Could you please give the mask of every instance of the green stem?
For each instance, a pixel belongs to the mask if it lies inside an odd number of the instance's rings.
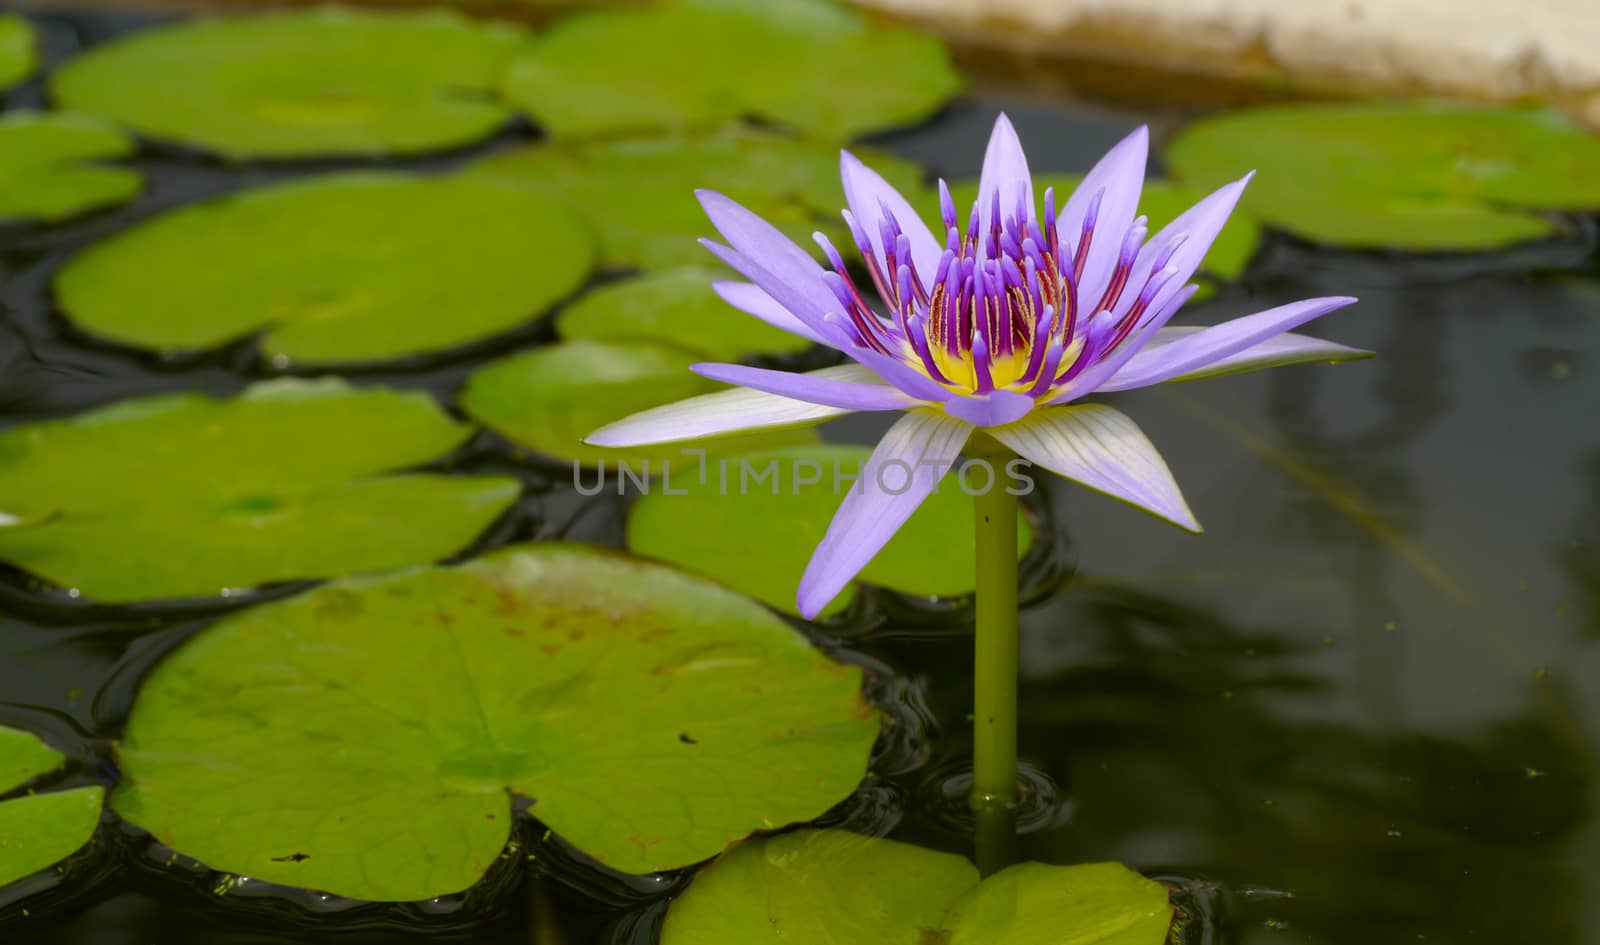
[[[1009,822],[1009,818],[994,815],[996,811],[1011,811],[1017,800],[1018,573],[1018,498],[1006,489],[1005,459],[1012,454],[1002,448],[986,450],[977,442],[973,454],[989,462],[994,473],[992,487],[975,497],[976,550],[976,632],[975,636],[974,769],[971,803],[980,813],[979,823]],[[979,837],[979,848],[1005,846],[993,837]]]

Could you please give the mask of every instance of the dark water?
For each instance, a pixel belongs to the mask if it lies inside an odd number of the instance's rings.
[[[1573,219],[1568,237],[1488,257],[1392,257],[1336,253],[1272,238],[1243,280],[1188,316],[1203,324],[1307,295],[1356,294],[1363,302],[1310,329],[1381,353],[1377,361],[1287,369],[1117,396],[1163,450],[1208,532],[1198,539],[1060,482],[1038,507],[1068,539],[1030,567],[1036,584],[1067,561],[1075,572],[1024,613],[1023,754],[1037,793],[1024,815],[1023,856],[1057,863],[1115,858],[1178,883],[1194,943],[1527,943],[1571,945],[1600,942],[1600,819],[1596,813],[1596,733],[1600,723],[1600,508],[1600,263],[1593,220]],[[135,831],[109,820],[64,887],[29,900],[30,917],[0,900],[0,942],[46,945],[283,945],[314,942],[643,943],[682,876],[619,878],[546,844],[531,875],[494,875],[464,898],[405,907],[367,907],[246,884],[219,896],[220,876],[167,858]],[[139,159],[151,192],[131,207],[51,230],[0,233],[0,423],[63,415],[130,395],[192,387],[225,394],[271,373],[246,347],[175,363],[85,342],[52,311],[47,281],[76,247],[180,202],[344,163],[232,169],[180,154]],[[38,730],[80,759],[66,779],[110,780],[110,749],[140,678],[159,657],[230,606],[98,608],[39,589],[14,572],[0,575],[0,722]],[[965,849],[967,827],[951,798],[968,752],[969,634],[959,618],[886,603],[821,633],[879,672],[873,694],[898,720],[875,768],[883,774],[828,821],[949,850]],[[1003,105],[1017,124],[1037,170],[1081,170],[1133,125],[1150,120],[1159,136],[1184,116],[1033,99],[997,80],[929,126],[882,142],[952,178],[975,175],[992,115]],[[481,544],[558,536],[618,543],[624,506],[572,495],[561,472],[513,464],[499,440],[484,434],[447,465],[517,471],[530,494]],[[429,389],[448,401],[486,350],[358,375],[357,381]],[[56,53],[126,25],[113,19],[49,19]],[[869,443],[884,423],[873,417],[829,425],[835,438]],[[514,145],[535,135],[522,127],[471,153]],[[529,346],[550,338],[544,321],[514,339]],[[36,84],[12,95],[10,105],[37,103]],[[449,167],[461,156],[405,166]]]

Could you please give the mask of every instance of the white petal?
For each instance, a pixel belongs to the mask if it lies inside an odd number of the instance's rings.
[[[1201,529],[1160,453],[1132,420],[1119,411],[1101,404],[1082,404],[1040,410],[1009,426],[990,429],[989,434],[1028,460],[1051,471],[1143,509],[1196,533]]]
[[[592,433],[583,441],[591,445],[619,447],[671,442],[821,421],[854,412],[848,409],[821,406],[746,388],[736,388],[685,400],[644,411],[615,422]],[[809,372],[813,377],[857,383],[882,383],[875,373],[856,363]]]

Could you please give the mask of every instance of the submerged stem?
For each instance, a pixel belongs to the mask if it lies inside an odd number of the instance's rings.
[[[995,443],[975,440],[971,453],[995,466],[990,488],[975,497],[976,555],[976,620],[974,678],[974,772],[970,802],[979,815],[978,851],[1002,851],[1011,847],[1014,833],[1013,809],[1017,799],[1018,581],[1018,497],[1007,490],[1002,467],[1011,453]],[[994,862],[1004,855],[980,855],[980,869],[986,874],[1007,864]]]

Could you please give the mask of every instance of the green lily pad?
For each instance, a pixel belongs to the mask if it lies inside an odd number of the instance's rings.
[[[0,222],[32,221],[55,222],[89,211],[122,204],[136,196],[144,186],[141,175],[127,168],[96,166],[93,162],[132,155],[135,143],[114,126],[83,116],[17,111],[0,116]]]
[[[1600,138],[1573,126],[1554,112],[1525,110],[1495,111],[1446,105],[1403,104],[1399,105],[1314,105],[1270,108],[1224,115],[1189,126],[1166,150],[1167,163],[1176,176],[1197,188],[1219,184],[1253,168],[1259,172],[1243,196],[1243,205],[1269,223],[1311,240],[1355,247],[1425,250],[1486,250],[1554,233],[1554,225],[1530,211],[1600,209]]]
[[[65,266],[56,279],[57,300],[70,320],[96,336],[129,345],[171,352],[212,348],[261,332],[260,347],[280,365],[363,362],[439,352],[523,325],[582,284],[592,263],[591,246],[581,227],[544,197],[524,187],[482,176],[427,177],[362,171],[298,180],[187,206],[93,246]]]
[[[148,137],[211,150],[235,159],[408,154],[465,145],[492,134],[511,114],[491,93],[525,39],[514,27],[471,20],[451,12],[382,13],[329,7],[314,10],[192,20],[145,30],[97,47],[68,62],[51,77],[52,94],[62,107],[102,115]]]
[[[1231,281],[1242,275],[1258,249],[1262,234],[1260,225],[1247,214],[1237,212],[1229,218],[1205,257],[1201,270],[1222,281]],[[1206,196],[1206,192],[1167,180],[1154,179],[1145,181],[1137,212],[1148,217],[1149,233],[1156,233]],[[1054,188],[1057,208],[1064,206],[1067,199],[1082,181],[1083,175],[1055,174],[1038,176],[1033,179],[1036,199],[1042,204],[1045,188]],[[978,195],[978,181],[962,181],[951,186],[952,199],[962,212],[971,207]],[[938,211],[938,203],[934,201],[928,204],[931,219]],[[1210,286],[1203,286],[1199,296],[1210,294]]]
[[[576,340],[541,347],[493,364],[472,375],[462,395],[461,406],[470,416],[514,441],[548,457],[601,468],[626,463],[642,475],[651,463],[656,474],[677,470],[686,476],[699,467],[699,455],[686,450],[703,450],[712,457],[782,444],[815,441],[813,431],[803,428],[620,449],[586,445],[582,439],[601,427],[646,409],[728,388],[691,372],[688,367],[701,359],[684,351],[649,343],[618,343]]]
[[[564,309],[557,317],[557,330],[564,338],[606,341],[656,341],[690,350],[712,360],[737,360],[750,354],[788,354],[804,351],[813,345],[809,340],[770,325],[724,302],[711,288],[712,281],[729,278],[728,272],[690,268],[650,273],[592,290]]]
[[[0,91],[8,88],[27,78],[37,66],[37,37],[31,24],[22,16],[8,13],[0,15]]]
[[[736,0],[677,0],[637,10],[596,12],[563,20],[530,44],[505,75],[504,93],[556,137],[578,137],[715,127],[734,119],[753,117],[840,141],[871,130],[914,124],[930,116],[959,90],[962,83],[942,43],[933,36],[902,27],[869,25],[860,15],[831,0],[767,0],[759,5]]]
[[[562,838],[616,870],[638,873],[681,867],[712,856],[752,832],[816,817],[851,793],[864,775],[880,722],[860,693],[860,670],[829,661],[779,619],[737,594],[674,570],[585,546],[543,544],[509,548],[462,565],[343,582],[236,614],[205,631],[156,668],[135,703],[119,753],[124,777],[111,803],[125,818],[216,869],[361,899],[395,901],[422,900],[468,888],[495,861],[511,838],[514,797]]]
[[[635,552],[700,572],[785,612],[796,613],[797,582],[871,450],[866,447],[815,445],[746,453],[712,465],[704,479],[686,474],[659,485],[633,505],[627,527],[627,546]],[[860,575],[859,579],[911,595],[958,596],[973,591],[975,568],[972,500],[953,476],[928,498]],[[824,616],[842,610],[856,594],[852,586],[823,609]],[[1031,528],[1025,519],[1019,519],[1018,557],[1032,544]],[[974,489],[986,485],[980,473],[971,474]]]
[[[35,874],[70,856],[90,841],[99,823],[104,790],[96,785],[45,794],[28,794],[0,801],[0,887]],[[64,757],[30,733],[0,726],[0,795],[9,792],[36,777],[48,773],[61,765]]]
[[[228,402],[194,394],[165,395],[124,402],[67,420],[29,424],[0,431],[0,522],[0,558],[96,599],[111,601],[212,595],[257,584],[405,567],[434,560],[460,550],[513,502],[521,489],[513,478],[379,474],[428,462],[452,450],[470,434],[423,393],[354,389],[338,381],[260,383]]]
[[[848,245],[839,214],[845,202],[839,175],[839,156],[837,148],[746,131],[728,131],[705,137],[628,140],[577,146],[542,146],[501,153],[476,164],[472,171],[516,180],[560,200],[590,225],[607,264],[652,268],[705,265],[713,259],[696,240],[715,233],[693,193],[698,188],[712,188],[749,207],[804,247],[812,247],[811,234],[821,229],[842,245]],[[906,194],[917,194],[922,186],[922,170],[914,164],[866,150],[860,156]]]
[[[1167,888],[1112,862],[1065,867],[1031,863],[1015,865],[980,882],[977,869],[962,857],[840,831],[799,831],[741,845],[700,874],[669,910],[662,932],[662,945],[746,945],[823,942],[842,945],[1158,945],[1166,943],[1173,912]]]

